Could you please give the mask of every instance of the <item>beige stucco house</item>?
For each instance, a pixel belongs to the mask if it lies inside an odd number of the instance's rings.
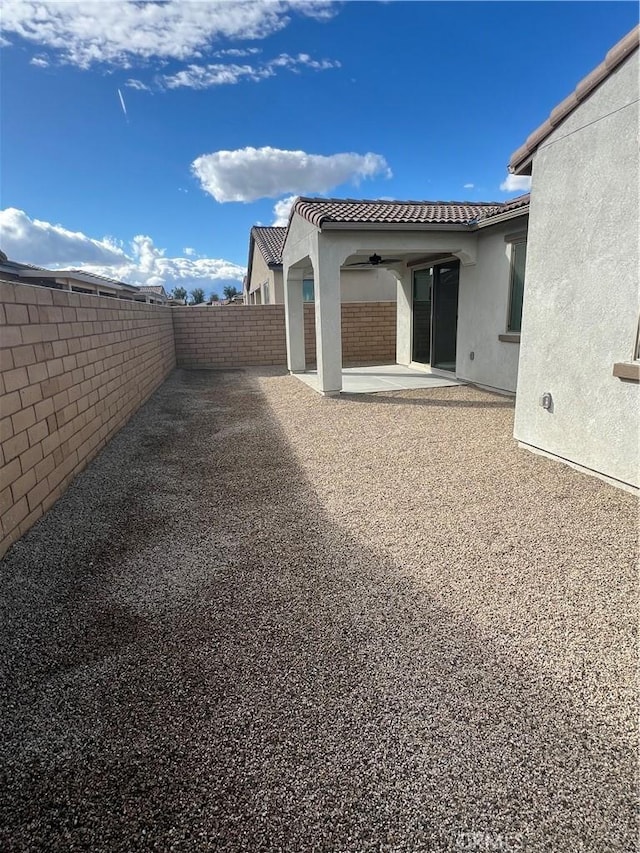
[[[148,297],[141,293],[141,288],[130,284],[78,269],[51,270],[37,266],[18,262],[8,259],[5,253],[0,251],[0,277],[7,281],[18,281],[25,284],[37,285],[77,293],[111,297],[130,300],[160,302],[154,297]]]
[[[282,304],[284,300],[282,249],[287,227],[254,226],[251,230],[249,247],[248,270],[244,283],[244,304]],[[342,270],[340,280],[340,294],[342,303],[365,302],[381,302],[396,301],[396,289],[395,278],[384,268],[374,269],[363,265],[362,268]],[[314,285],[313,270],[310,266],[306,271],[306,277],[303,281],[303,297],[305,302],[314,302]]]
[[[523,444],[631,488],[640,487],[640,357],[638,331],[640,312],[639,283],[639,126],[638,101],[640,93],[639,34],[638,27],[615,46],[604,59],[550,115],[511,158],[510,170],[517,175],[532,175],[532,185],[521,347],[514,436]]]
[[[293,372],[305,371],[303,300],[304,281],[311,269],[316,285],[314,294],[317,362],[319,389],[326,394],[338,394],[342,388],[341,315],[341,276],[354,267],[385,268],[395,281],[397,297],[397,362],[469,381],[502,391],[516,391],[524,266],[526,251],[529,197],[525,195],[506,203],[432,202],[298,198],[293,206],[282,250],[283,276],[289,369]]]

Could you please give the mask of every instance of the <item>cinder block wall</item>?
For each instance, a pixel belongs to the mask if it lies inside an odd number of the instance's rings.
[[[0,556],[44,514],[74,478],[157,388],[176,365],[187,368],[286,365],[284,305],[169,308],[0,281]],[[396,303],[343,303],[342,308],[343,362],[395,361]],[[315,363],[315,306],[305,305],[305,338],[308,364]]]
[[[172,309],[174,326],[177,366],[188,368],[279,365],[286,364],[286,349],[284,305],[241,306],[237,304],[219,307],[177,307]]]
[[[376,362],[383,363],[396,361],[396,302],[341,303],[342,357],[344,364],[362,362]],[[304,306],[305,342],[305,356],[308,364],[314,363],[316,358],[315,319],[315,307],[313,303],[309,303]]]
[[[177,365],[184,368],[277,365],[286,365],[286,349],[284,305],[279,304],[255,306],[189,307],[172,309],[174,322]],[[396,304],[392,302],[373,303],[342,303],[342,342],[344,362],[395,362],[396,334]],[[310,303],[304,306],[305,346],[307,364],[314,364],[316,357],[315,324],[315,306]]]
[[[20,284],[0,283],[0,556],[53,504],[74,478],[125,423],[160,384],[176,364],[171,308],[84,295]]]

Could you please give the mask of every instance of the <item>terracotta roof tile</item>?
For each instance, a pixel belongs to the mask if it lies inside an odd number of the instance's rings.
[[[292,214],[296,213],[318,227],[328,222],[343,223],[363,223],[396,224],[471,225],[501,213],[528,205],[529,199],[528,194],[506,203],[497,202],[392,201],[384,200],[328,199],[299,197],[292,207]]]
[[[526,193],[501,204],[498,209],[488,211],[479,219],[486,220],[499,215],[521,209],[525,212],[523,208],[528,208],[530,201],[530,193]]]
[[[510,172],[518,172],[528,165],[531,157],[537,148],[568,115],[583,101],[615,70],[628,55],[638,48],[640,41],[640,27],[636,27],[615,45],[607,54],[603,62],[594,69],[584,78],[578,84],[573,92],[553,109],[549,117],[529,136],[524,144],[512,154],[508,167]]]
[[[499,203],[479,204],[468,202],[360,200],[348,199],[322,199],[301,197],[295,202],[293,210],[301,216],[320,228],[325,222],[348,223],[421,224],[466,224],[476,219],[488,208],[495,208]]]
[[[254,226],[251,230],[251,234],[267,265],[278,265],[282,264],[282,249],[286,232],[286,227],[270,226]]]

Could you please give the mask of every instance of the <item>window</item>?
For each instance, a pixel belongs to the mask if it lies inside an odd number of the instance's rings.
[[[262,300],[263,304],[270,304],[269,287],[269,283],[265,282],[262,287],[262,292],[263,298]]]
[[[303,302],[315,302],[314,283],[314,279],[304,279],[303,282]]]
[[[510,294],[508,325],[508,332],[521,332],[521,325],[523,301],[526,257],[526,239],[511,243],[511,261]]]

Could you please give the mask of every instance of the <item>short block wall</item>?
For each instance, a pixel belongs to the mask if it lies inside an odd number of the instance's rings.
[[[212,368],[279,365],[286,364],[286,349],[284,305],[267,305],[253,306],[229,305],[218,307],[178,307],[171,309],[174,325],[177,366],[188,368]]]
[[[396,303],[392,302],[341,303],[342,355],[343,364],[370,362],[387,363],[396,361]],[[316,359],[315,306],[311,303],[304,305],[305,345],[305,355],[308,364],[314,364]]]
[[[286,347],[284,305],[192,307],[173,308],[177,365],[186,368],[211,368],[272,365],[277,366],[286,365]],[[395,362],[396,338],[396,304],[392,302],[373,303],[343,303],[341,307],[343,362]],[[306,360],[310,366],[316,361],[315,306],[311,303],[304,305],[305,344]]]
[[[72,480],[148,398],[175,366],[175,357],[172,313],[169,308],[5,282],[0,285],[0,556],[55,502]]]

